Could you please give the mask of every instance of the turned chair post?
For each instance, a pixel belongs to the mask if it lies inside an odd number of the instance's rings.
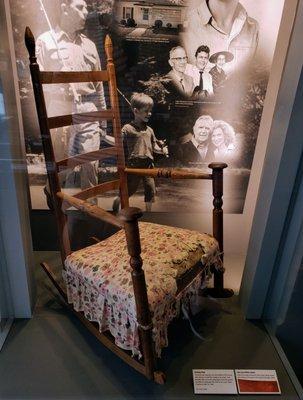
[[[119,103],[117,87],[116,78],[115,66],[113,60],[113,46],[112,41],[109,35],[106,35],[105,42],[105,50],[107,61],[107,70],[109,77],[109,87],[111,108],[114,113],[113,126],[113,130],[115,141],[115,145],[118,149],[117,156],[117,162],[118,174],[121,182],[120,187],[120,192],[121,204],[122,208],[129,206],[128,192],[127,181],[127,174],[125,171],[125,159],[124,155],[123,142],[121,132],[121,124],[119,108]]]
[[[146,376],[150,379],[154,379],[155,366],[152,337],[152,330],[153,326],[149,308],[144,270],[142,268],[141,248],[138,223],[138,219],[143,215],[141,210],[138,208],[131,207],[123,209],[119,214],[119,217],[124,223],[128,252],[130,256],[130,263],[132,270],[131,274],[133,284],[139,330],[141,340]]]
[[[222,208],[223,202],[222,198],[223,194],[223,169],[227,167],[227,165],[223,163],[212,163],[208,165],[212,170],[212,179],[213,203],[214,206],[213,211],[213,235],[219,243],[220,251],[223,252],[223,210]],[[223,253],[222,255],[222,261],[223,259]]]
[[[212,178],[213,202],[214,207],[213,210],[213,234],[214,238],[218,241],[219,247],[221,254],[221,258],[223,264],[223,253],[224,249],[223,242],[223,208],[222,210],[223,200],[222,198],[223,194],[223,171],[228,165],[224,163],[211,163],[208,167],[212,169]],[[210,290],[210,294],[212,294],[216,297],[228,297],[233,295],[233,291],[229,289],[224,289],[224,281],[223,276],[224,272],[219,270],[214,270],[214,286],[213,290]]]
[[[30,68],[37,111],[46,165],[50,189],[50,193],[54,207],[55,215],[58,222],[58,227],[62,262],[64,263],[65,259],[71,252],[68,230],[67,217],[62,211],[62,200],[55,195],[57,193],[61,191],[53,147],[48,122],[47,113],[42,84],[40,78],[40,71],[36,56],[35,41],[34,37],[30,29],[27,27],[25,31],[25,42],[29,54]]]

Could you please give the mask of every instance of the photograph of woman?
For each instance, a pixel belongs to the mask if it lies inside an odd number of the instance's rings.
[[[219,91],[224,88],[224,85],[227,78],[227,74],[224,68],[226,64],[232,61],[234,57],[232,53],[226,51],[222,51],[214,54],[210,57],[209,62],[215,64],[210,70],[209,73],[212,77],[212,81],[214,94],[218,94]]]
[[[226,122],[221,120],[214,120],[213,127],[211,135],[211,145],[209,148],[209,152],[211,152],[208,157],[215,161],[222,161],[226,162],[231,160],[234,156],[235,150],[235,145],[236,135],[234,130],[232,126]]]

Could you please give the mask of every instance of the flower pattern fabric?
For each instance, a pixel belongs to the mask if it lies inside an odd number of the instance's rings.
[[[133,355],[141,356],[139,347],[138,325],[136,315],[136,308],[129,261],[124,230],[122,230],[107,239],[99,243],[74,252],[66,258],[63,274],[67,290],[68,300],[77,311],[83,311],[87,319],[98,323],[101,332],[109,330],[114,337],[117,345],[124,349],[132,351]],[[210,235],[184,229],[142,222],[139,226],[143,264],[147,289],[148,299],[153,325],[153,339],[155,343],[156,354],[160,357],[162,348],[168,345],[167,334],[167,329],[171,320],[179,314],[181,299],[187,299],[197,292],[201,285],[201,275],[204,269],[209,267],[222,268],[218,245],[215,239]],[[201,260],[204,266],[201,272],[181,296],[176,297],[177,287],[176,279]]]

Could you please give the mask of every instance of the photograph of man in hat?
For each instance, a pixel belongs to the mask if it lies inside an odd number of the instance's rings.
[[[224,86],[224,84],[227,78],[227,75],[224,69],[225,64],[232,61],[234,57],[232,53],[224,51],[222,51],[214,54],[210,57],[209,61],[214,64],[216,65],[211,68],[209,72],[212,77],[212,80],[214,92],[216,95]]]

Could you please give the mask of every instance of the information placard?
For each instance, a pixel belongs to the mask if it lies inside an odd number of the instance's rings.
[[[276,372],[275,370],[235,370],[236,378],[239,394],[281,394],[281,392]]]
[[[237,388],[235,380],[234,371],[226,369],[193,369],[194,394],[237,394]]]

